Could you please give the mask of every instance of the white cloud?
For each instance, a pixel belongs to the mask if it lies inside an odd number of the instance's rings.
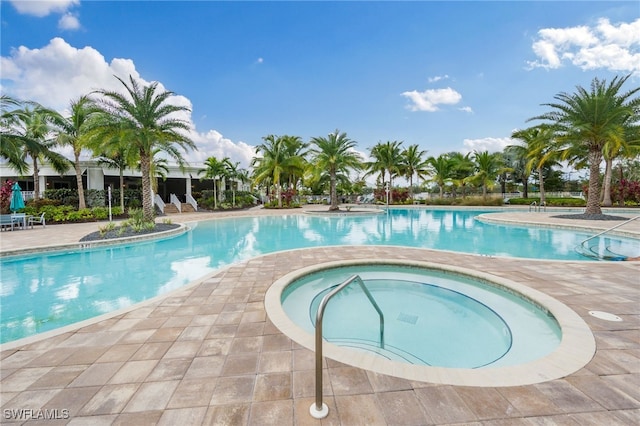
[[[448,75],[444,75],[442,76],[438,76],[430,77],[428,78],[428,82],[431,83],[437,82],[444,79],[449,79],[449,77]]]
[[[476,151],[480,152],[487,151],[491,153],[496,152],[502,152],[506,146],[514,144],[514,140],[508,137],[502,138],[498,138],[486,137],[488,138],[474,139],[464,139],[463,143],[464,147],[462,153],[464,154]]]
[[[532,48],[538,60],[527,62],[530,68],[542,68],[553,69],[561,67],[566,62],[574,65],[584,70],[603,68],[618,72],[625,72],[640,73],[640,19],[627,23],[611,24],[607,18],[601,18],[595,27],[580,26],[561,29],[553,28],[541,29],[538,33],[538,39],[532,44]]]
[[[130,75],[142,85],[149,85],[139,74],[133,61],[129,59],[115,58],[108,63],[102,54],[92,47],[76,48],[70,45],[63,38],[54,38],[45,46],[39,49],[32,49],[22,46],[13,50],[9,56],[0,58],[0,67],[2,71],[2,86],[3,92],[19,99],[34,101],[64,113],[71,101],[96,90],[106,90],[123,91],[123,86],[114,75],[128,82]],[[192,103],[186,96],[176,95],[170,98],[171,103],[187,107],[191,111],[179,113],[179,118],[189,123],[191,129],[189,134],[199,150],[185,153],[185,159],[190,163],[201,163],[210,156],[229,157],[232,161],[241,163],[241,167],[248,167],[255,149],[243,142],[234,142],[224,137],[215,130],[200,132],[196,129],[191,115]],[[159,82],[158,89],[162,91],[169,90]]]
[[[438,105],[450,105],[458,103],[463,97],[455,90],[448,87],[444,89],[432,89],[419,92],[415,90],[401,93],[411,101],[411,104],[406,107],[412,111],[426,111],[433,112],[439,110]]]
[[[471,107],[467,106],[459,108],[459,110],[465,112],[473,114],[473,111]]]
[[[77,16],[74,14],[67,12],[62,16],[58,22],[58,27],[63,30],[75,30],[80,28],[80,23]]]
[[[79,4],[80,0],[23,0],[10,0],[10,2],[19,13],[31,15],[38,17],[43,17],[53,13],[63,13],[73,6]]]

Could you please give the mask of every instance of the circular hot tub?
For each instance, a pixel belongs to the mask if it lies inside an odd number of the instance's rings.
[[[584,366],[595,353],[595,343],[589,328],[576,313],[554,299],[517,283],[473,271],[422,262],[404,262],[377,260],[362,262],[332,262],[293,272],[274,283],[267,292],[266,305],[268,316],[278,328],[298,343],[313,350],[318,307],[323,299],[343,282],[351,282],[327,301],[322,324],[325,356],[352,365],[403,378],[440,383],[482,386],[508,386],[535,383],[565,376]]]

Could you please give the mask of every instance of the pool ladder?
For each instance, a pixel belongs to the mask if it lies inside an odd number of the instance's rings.
[[[353,275],[324,296],[319,305],[316,316],[315,329],[315,348],[316,352],[315,361],[315,383],[316,399],[310,408],[310,413],[314,418],[319,419],[325,418],[328,414],[329,410],[327,405],[323,401],[323,388],[322,365],[323,357],[322,350],[323,346],[322,337],[322,324],[325,308],[330,299],[353,282],[357,282],[379,315],[380,323],[380,347],[384,350],[384,315],[363,281],[359,275]]]

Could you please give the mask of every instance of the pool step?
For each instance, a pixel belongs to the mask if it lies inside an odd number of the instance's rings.
[[[360,339],[328,339],[329,342],[337,346],[344,347],[371,353],[393,361],[399,361],[412,364],[425,365],[430,365],[429,363],[413,355],[394,346],[385,345],[385,348],[381,348],[379,342],[370,340]]]

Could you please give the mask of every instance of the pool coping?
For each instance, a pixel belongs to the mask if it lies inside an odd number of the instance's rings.
[[[325,341],[323,345],[323,350],[326,357],[356,367],[395,377],[439,384],[481,387],[500,387],[529,385],[565,377],[579,370],[591,361],[596,351],[595,339],[589,327],[577,313],[551,296],[517,282],[490,274],[456,266],[451,266],[439,263],[411,260],[395,260],[379,258],[365,260],[342,260],[320,263],[293,271],[276,280],[268,289],[265,295],[265,309],[270,320],[280,331],[300,345],[313,351],[315,347],[315,337],[291,321],[282,307],[281,300],[282,292],[291,282],[308,274],[330,268],[359,265],[372,265],[379,264],[417,267],[452,273],[476,278],[517,294],[542,307],[554,316],[562,331],[562,338],[558,347],[550,354],[539,359],[520,365],[474,369],[437,367],[414,365],[390,360],[363,352],[343,348]]]
[[[15,256],[22,256],[32,254],[41,254],[60,251],[71,250],[87,250],[109,246],[117,246],[133,242],[156,241],[180,235],[188,231],[191,228],[185,224],[180,224],[177,228],[159,232],[155,232],[141,235],[106,239],[102,240],[82,241],[71,243],[49,244],[48,245],[10,250],[0,251],[0,258],[9,258]]]

